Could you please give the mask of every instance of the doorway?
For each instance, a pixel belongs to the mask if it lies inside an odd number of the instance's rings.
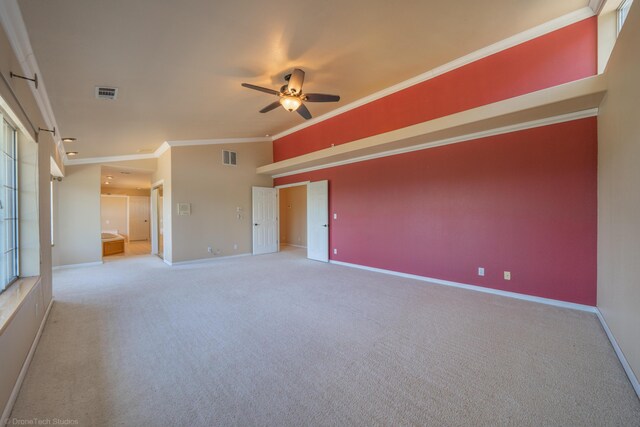
[[[307,184],[303,184],[279,189],[278,195],[279,207],[279,242],[280,250],[286,249],[286,247],[293,247],[303,249],[306,257],[307,243]]]
[[[101,224],[102,254],[104,258],[114,259],[126,256],[150,254],[151,249],[149,239],[149,196],[132,196],[124,194],[101,194],[100,218]]]
[[[268,253],[279,251],[284,246],[306,248],[306,258],[325,262],[329,261],[328,180],[314,182],[303,182],[275,187],[275,189],[254,187],[253,194],[253,236],[254,254]],[[277,236],[275,240],[265,238],[273,235]]]

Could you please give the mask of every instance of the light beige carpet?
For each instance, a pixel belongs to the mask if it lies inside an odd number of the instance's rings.
[[[455,425],[640,425],[640,404],[594,314],[585,313],[305,260],[297,250],[278,254],[230,259],[170,268],[154,257],[137,257],[93,267],[55,272],[55,303],[11,417],[18,419],[48,419],[77,420],[80,426],[150,426]]]

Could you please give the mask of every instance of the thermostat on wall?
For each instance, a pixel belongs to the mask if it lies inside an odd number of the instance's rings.
[[[178,215],[189,215],[191,214],[191,210],[190,203],[178,203],[177,205]]]

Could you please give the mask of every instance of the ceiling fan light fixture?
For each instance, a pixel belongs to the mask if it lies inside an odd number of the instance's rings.
[[[298,109],[301,104],[301,100],[297,97],[289,96],[285,96],[281,97],[280,102],[283,107],[290,112],[292,112]]]

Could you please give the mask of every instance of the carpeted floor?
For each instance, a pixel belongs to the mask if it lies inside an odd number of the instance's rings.
[[[152,426],[451,425],[640,425],[640,403],[595,316],[586,313],[305,260],[299,252],[290,250],[277,254],[171,267],[154,257],[136,257],[92,267],[56,271],[54,284],[56,300],[11,417],[17,420],[43,419],[76,420],[79,426]]]

